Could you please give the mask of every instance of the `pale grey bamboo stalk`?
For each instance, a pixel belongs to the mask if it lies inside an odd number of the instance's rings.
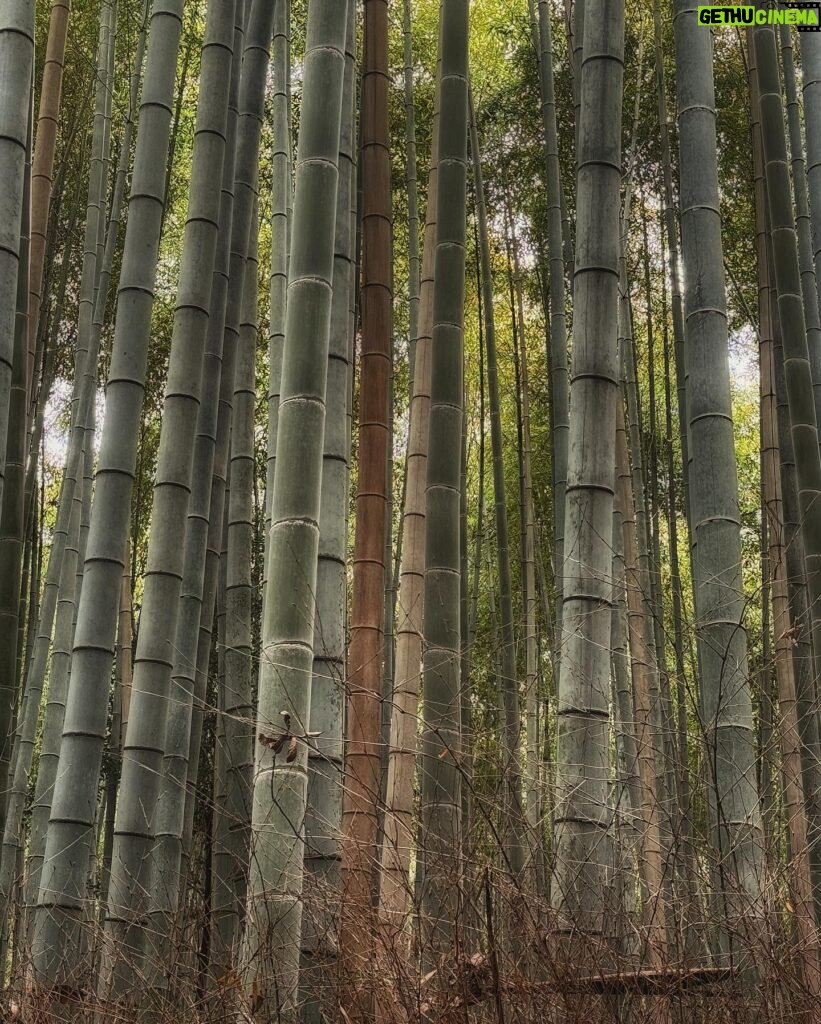
[[[700,674],[701,723],[708,753],[708,791],[715,854],[722,860],[725,895],[736,894],[752,925],[759,910],[763,843],[755,778],[751,701],[747,665],[747,643],[742,621],[744,605],[741,576],[740,532],[736,467],[730,400],[726,307],[717,172],[717,154],[711,34],[702,32],[692,0],[674,0],[678,103],[681,223],[685,322],[685,365],[689,455],[693,467],[689,479],[690,521]],[[728,903],[725,910],[733,921],[736,915]]]
[[[136,460],[163,203],[172,99],[181,26],[182,0],[157,0],[152,14],[121,275],[106,406],[82,594],[80,600],[65,721],[36,914],[32,956],[35,983],[50,989],[55,984],[75,985],[82,974],[83,903],[94,825],[100,765],[107,724],[107,700],[116,632],[124,550],[129,528],[130,506]]]
[[[424,566],[426,501],[425,486],[429,445],[430,343],[432,327],[433,270],[436,240],[438,135],[440,71],[437,67],[437,81],[432,122],[433,130],[420,283],[420,300],[414,368],[414,380],[409,411],[406,488],[403,507],[403,544],[400,565],[396,657],[391,713],[390,743],[385,791],[386,806],[380,855],[380,927],[401,940],[411,895],[409,869],[415,832],[414,815],[414,779],[418,740],[418,711],[424,599]]]
[[[556,867],[551,897],[562,935],[601,935],[608,863],[606,838],[612,817],[608,803],[609,701],[609,645],[612,615],[612,563],[611,536],[614,499],[616,416],[619,396],[618,323],[619,196],[621,173],[621,122],[623,91],[624,4],[585,0],[584,53],[581,70],[578,163],[576,256],[568,470],[565,527],[565,581],[562,623],[562,659],[559,677],[555,829]],[[600,426],[594,440],[584,427],[594,417]]]
[[[348,383],[351,342],[350,306],[355,273],[349,197],[355,180],[353,158],[356,93],[356,4],[349,3],[339,151],[335,243],[321,487],[313,671],[311,687],[310,729],[319,734],[308,750],[309,781],[305,820],[305,902],[302,937],[302,1012],[305,1021],[320,1021],[334,1003],[335,934],[338,926],[340,894],[340,840],[342,824],[343,775],[343,731],[345,690],[347,573],[347,514],[349,483],[349,458]]]
[[[252,826],[252,850],[243,962],[246,1008],[251,1021],[268,1021],[273,1013],[291,1020],[296,1012],[302,918],[302,887],[307,776],[307,740],[286,740],[279,754],[271,744],[289,731],[304,737],[310,722],[321,481],[338,176],[338,160],[349,3],[338,0],[314,0],[309,4],[289,278],[269,552],[269,568],[262,635],[257,734],[270,740],[257,743]],[[289,601],[280,600],[280,588],[287,580]]]

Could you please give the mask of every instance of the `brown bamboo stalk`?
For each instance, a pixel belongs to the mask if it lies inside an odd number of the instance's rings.
[[[353,1021],[368,1019],[372,1011],[368,987],[359,985],[357,978],[372,967],[375,934],[372,857],[377,849],[381,764],[381,712],[388,514],[388,459],[391,433],[392,317],[392,205],[389,121],[388,0],[365,0],[364,61],[361,110],[363,194],[362,230],[361,353],[358,490],[357,494],[347,712],[346,776],[343,796],[341,866],[343,891],[339,949],[343,961],[342,982],[351,997],[344,1000]]]
[[[55,153],[70,7],[70,0],[52,0],[49,28],[43,71],[31,177],[31,231],[27,368],[28,417],[30,425],[34,414],[32,398],[35,366],[35,354],[41,305],[48,224],[53,182]]]

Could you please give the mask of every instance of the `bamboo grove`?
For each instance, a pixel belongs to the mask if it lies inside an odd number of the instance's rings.
[[[821,34],[801,30],[795,10],[772,2],[730,25],[713,24],[686,0],[0,0],[0,1018],[17,1021],[362,1024],[414,1021],[815,1022],[821,1011]]]

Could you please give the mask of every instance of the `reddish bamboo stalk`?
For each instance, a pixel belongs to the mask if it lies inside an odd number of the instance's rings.
[[[43,73],[31,176],[31,222],[27,380],[29,416],[33,417],[32,404],[35,352],[42,295],[47,231],[53,182],[57,131],[70,9],[70,0],[52,0],[50,21]]]
[[[372,887],[374,855],[377,849],[381,761],[381,710],[383,667],[386,542],[389,530],[387,465],[390,440],[392,353],[392,209],[389,123],[388,0],[366,0],[361,114],[363,190],[361,316],[362,322],[358,484],[353,574],[345,786],[343,798],[342,878],[343,896],[340,932],[341,979],[351,998],[342,999],[353,1022],[369,1020],[374,1012],[370,986],[360,980],[372,968],[376,928]]]

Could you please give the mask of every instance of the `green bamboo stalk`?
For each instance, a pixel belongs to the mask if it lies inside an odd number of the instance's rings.
[[[550,315],[548,363],[551,381],[552,467],[553,479],[554,569],[554,587],[556,594],[556,637],[561,638],[561,611],[563,604],[564,526],[567,474],[569,415],[569,398],[567,364],[567,331],[565,301],[565,269],[562,227],[562,185],[559,158],[554,73],[554,57],[549,5],[547,0],[539,0],[540,79],[541,83],[543,129],[545,142],[546,187],[547,193]],[[561,651],[554,652],[555,670],[560,660]]]
[[[184,562],[186,515],[191,487],[193,451],[201,387],[204,345],[219,224],[221,180],[212,170],[223,163],[234,22],[233,4],[211,0],[206,18],[189,195],[151,518],[151,527],[135,661],[130,713],[124,748],[114,839],[108,906],[104,928],[107,938],[101,976],[102,992],[129,1001],[144,997],[141,957],[147,952],[146,917],[162,901],[170,883],[151,886],[152,850],[164,749],[175,738],[173,732],[162,740],[172,689],[173,650]],[[163,939],[168,930],[160,926],[158,947],[150,959],[160,989],[167,967]]]
[[[800,246],[794,220],[775,32],[757,27],[753,34],[757,66],[761,136],[773,253],[772,265],[777,293],[777,310],[782,339],[784,371],[800,513],[813,652],[813,676],[817,679],[821,657],[821,458],[818,451],[818,427],[814,400],[812,367],[814,355],[809,351],[807,325],[812,321],[812,306],[808,322],[803,303]],[[817,818],[814,813],[811,817],[810,841],[816,877],[819,864]],[[812,784],[817,776],[817,743],[805,761],[805,768],[816,773],[808,778],[807,792],[814,796],[816,789]],[[799,723],[807,724],[805,716],[808,710],[817,731],[818,718],[815,701],[810,700],[808,708],[806,698],[799,712]],[[796,677],[799,699],[812,691],[812,683],[807,690],[800,667]],[[791,496],[784,487],[785,517]],[[814,765],[809,762],[814,752],[816,756]],[[816,887],[815,896],[818,903],[819,893]],[[800,138],[793,141],[800,147]]]
[[[20,246],[20,266],[17,279],[17,304],[6,454],[6,484],[0,517],[0,568],[3,572],[4,591],[10,593],[12,600],[2,602],[5,611],[10,612],[8,626],[9,649],[2,652],[16,692],[20,683],[16,671],[20,663],[18,653],[24,522],[24,465],[26,434],[26,374],[29,307],[29,260],[31,245],[31,219],[30,214],[32,121],[30,119],[24,183]],[[7,895],[20,887],[18,842],[20,825],[8,806],[0,869],[0,962],[6,964],[9,932],[9,921]],[[13,852],[5,844],[10,833],[17,845]],[[17,770],[19,759],[13,755],[12,762]],[[19,781],[16,769],[14,781]]]
[[[806,172],[810,206],[812,246],[816,283],[821,305],[821,37],[814,32],[800,34],[800,48],[802,71],[804,110],[804,123],[806,139]]]
[[[463,342],[465,267],[469,12],[467,0],[443,0],[441,11],[441,92],[438,131],[438,228],[435,255],[431,357],[430,426],[427,483],[423,697],[421,784],[421,847],[426,851],[421,908],[427,940],[423,948],[423,961],[430,965],[438,954],[449,951],[456,938],[459,906],[459,852],[461,847],[460,736],[459,515],[461,454],[461,423],[463,412]]]
[[[266,554],[264,570],[267,582],[267,547],[270,525],[276,453],[277,431],[287,294],[290,223],[290,208],[292,201],[292,145],[291,104],[288,83],[291,54],[291,27],[290,0],[279,0],[276,4],[273,37],[273,85],[272,108],[273,127],[272,174],[272,246],[270,292],[268,428],[265,500]]]
[[[801,287],[813,384],[816,424],[821,423],[821,319],[819,315],[819,297],[815,277],[812,246],[812,229],[808,198],[808,188],[794,58],[793,37],[791,27],[785,24],[779,27],[780,47],[783,65],[784,95],[787,114],[790,162]]]
[[[671,303],[677,395],[679,433],[682,455],[682,480],[685,513],[689,521],[689,425],[686,407],[686,377],[684,361],[684,317],[681,284],[678,228],[673,189],[673,174],[663,57],[662,26],[660,0],[654,0],[653,14],[654,26],[655,82],[658,99],[658,113],[662,154],[663,176],[663,215],[667,249],[667,266],[671,287]]]
[[[755,781],[751,699],[747,669],[747,644],[742,622],[744,608],[736,468],[730,401],[726,307],[718,198],[715,114],[711,35],[701,31],[693,2],[676,0],[674,22],[676,44],[681,195],[682,258],[684,271],[685,345],[689,457],[693,468],[689,476],[690,522],[700,675],[700,709],[708,762],[708,791],[715,857],[721,864],[720,886],[726,915],[734,923],[738,912],[750,914],[750,925],[755,928],[755,915],[760,912],[761,858],[760,816]]]
[[[30,0],[9,0],[0,15],[0,59],[5,85],[0,103],[0,178],[4,183],[0,222],[0,377],[0,503],[3,496],[16,311],[26,155],[28,144],[34,53],[35,9]],[[7,750],[10,744],[9,729],[13,696],[4,679],[0,693],[0,748]]]
[[[231,485],[227,504],[225,582],[224,692],[221,699],[226,767],[225,805],[227,870],[230,874],[232,902],[228,909],[232,917],[231,945],[238,943],[245,898],[249,841],[253,763],[252,649],[251,624],[252,605],[251,580],[251,562],[253,539],[253,477],[255,466],[254,436],[256,342],[258,290],[257,220],[255,212],[245,270],[244,295],[236,357],[229,474]]]
[[[31,664],[26,677],[16,753],[11,780],[0,870],[0,918],[5,919],[13,881],[31,770],[42,694],[46,678],[50,646],[59,596],[68,581],[62,572],[76,490],[82,486],[81,470],[86,442],[87,427],[96,383],[96,367],[100,332],[96,330],[91,318],[86,316],[78,326],[75,356],[75,377],[72,394],[72,427],[57,515],[49,557]],[[99,214],[103,204],[101,175],[92,172],[89,183],[85,248],[81,281],[81,297],[93,289],[97,275],[95,234],[94,252],[91,254],[90,229],[96,233]],[[98,87],[94,139],[92,146],[92,165],[100,164],[104,154],[105,90]],[[113,38],[109,30],[113,9],[107,4],[101,14],[98,53],[98,74],[103,76]],[[60,645],[67,645],[72,638],[63,631],[72,629],[73,609],[71,616],[65,614],[59,639]],[[24,405],[19,408],[19,422],[25,427]],[[59,695],[60,675],[55,678]],[[79,524],[75,543],[79,545]]]
[[[804,570],[804,548],[801,536],[793,445],[789,428],[789,416],[784,401],[783,345],[779,342],[772,383],[768,380],[762,391],[763,408],[766,412],[770,386],[780,393],[781,403],[776,399],[776,424],[773,430],[778,435],[779,471],[778,487],[779,525],[771,524],[772,543],[782,542],[785,560],[787,586],[792,622],[806,624],[808,620],[807,591]],[[821,905],[821,796],[818,720],[815,684],[813,680],[813,654],[809,630],[803,628],[798,631],[792,650],[793,674],[798,704],[798,720],[801,737],[801,755],[813,886],[817,910]],[[759,274],[760,342],[763,355],[769,358],[767,333],[780,336],[781,328],[770,248],[772,244],[768,232],[769,219],[761,129],[757,60],[755,46],[750,45],[748,81],[750,92],[757,262]],[[801,263],[806,267],[806,238],[799,250]],[[802,297],[808,279],[802,273]],[[797,201],[801,184],[796,182],[794,186]],[[762,447],[762,462],[766,466],[767,452]],[[775,600],[777,585],[773,580],[773,595]],[[762,430],[767,425],[762,413]],[[814,275],[810,256],[810,275]],[[778,530],[783,530],[783,539],[778,536]],[[748,29],[748,42],[753,42]],[[808,330],[808,345],[812,333]]]
[[[478,134],[470,93],[470,138],[478,218],[485,332],[494,488],[497,564],[499,586],[503,712],[504,716],[502,779],[504,788],[502,836],[509,870],[519,879],[524,866],[522,783],[519,756],[521,728],[514,630],[509,535],[506,503],[500,393],[493,298],[493,285],[486,208]]]
[[[348,5],[337,0],[313,0],[309,6],[283,360],[267,582],[260,671],[249,890],[243,958],[247,1011],[253,1021],[267,1021],[274,1012],[291,1019],[296,1008],[302,911],[302,887],[307,776],[307,740],[284,740],[288,733],[304,737],[310,723],[312,662],[319,535],[320,491],[331,308],[340,133]],[[289,581],[290,601],[277,600],[282,581]],[[279,753],[274,747],[276,739],[285,747]]]
[[[181,0],[157,1],[152,15],[122,269],[119,286],[116,323],[107,394],[107,413],[103,430],[83,587],[79,608],[65,723],[35,920],[32,957],[35,982],[46,989],[65,983],[68,993],[82,975],[82,932],[85,885],[93,837],[99,771],[107,724],[107,700],[116,629],[125,542],[128,530],[157,261],[169,126],[181,22]],[[57,1004],[67,997],[54,996]]]
[[[228,440],[223,391],[233,392],[232,350],[224,351],[226,312],[233,226],[239,95],[242,61],[232,59],[223,165],[219,220],[220,227],[210,297],[210,312],[205,341],[203,385],[195,439],[191,495],[189,499],[185,554],[171,687],[180,697],[172,706],[172,715],[181,715],[180,729],[190,731],[187,749],[181,739],[177,750],[169,750],[168,763],[164,764],[162,800],[175,804],[179,796],[180,768],[170,763],[180,758],[187,764],[182,827],[169,807],[167,833],[160,833],[159,842],[167,848],[157,857],[160,864],[166,856],[171,865],[180,857],[179,884],[182,892],[187,874],[193,827],[199,756],[216,591],[216,565],[224,515],[224,494]],[[236,0],[232,53],[243,53],[247,2]],[[212,956],[217,957],[217,947],[212,945]],[[168,722],[167,731],[177,729]]]
[[[350,314],[354,283],[353,242],[350,200],[355,181],[353,156],[356,92],[355,71],[356,27],[355,4],[349,4],[339,154],[334,263],[322,471],[313,669],[311,688],[311,731],[320,733],[308,751],[309,781],[305,825],[305,909],[303,918],[301,999],[305,1023],[319,1020],[337,1001],[335,970],[340,888],[340,839],[342,830],[344,689],[346,649],[347,511],[349,500],[349,456],[348,383],[352,345]]]

